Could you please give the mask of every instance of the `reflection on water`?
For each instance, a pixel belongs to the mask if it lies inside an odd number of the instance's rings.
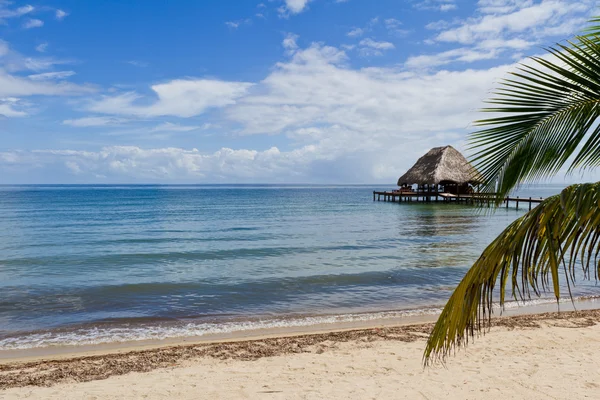
[[[474,262],[487,243],[481,237],[493,238],[510,222],[523,213],[512,210],[494,215],[485,215],[478,210],[468,205],[453,204],[440,202],[436,203],[423,204],[407,203],[399,204],[400,209],[396,216],[397,226],[397,235],[413,242],[410,251],[419,257],[419,267],[435,267],[443,266],[465,267]],[[473,243],[480,243],[476,247]]]

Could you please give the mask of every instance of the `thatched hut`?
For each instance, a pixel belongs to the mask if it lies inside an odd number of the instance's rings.
[[[441,190],[448,193],[466,193],[472,190],[472,186],[481,182],[481,176],[462,154],[451,146],[433,148],[426,154],[419,159],[407,172],[398,179],[398,186],[405,187],[411,186],[417,184],[421,190],[436,191]]]

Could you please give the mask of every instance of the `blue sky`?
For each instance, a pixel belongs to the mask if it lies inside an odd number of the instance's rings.
[[[0,1],[0,183],[391,183],[430,147],[452,144],[461,150],[478,110],[498,81],[528,56],[543,53],[543,47],[576,34],[597,9],[598,1],[532,0],[375,0],[155,1],[151,0],[14,2]]]

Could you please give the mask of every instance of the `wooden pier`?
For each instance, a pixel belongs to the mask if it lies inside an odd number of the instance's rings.
[[[373,201],[398,202],[437,202],[441,201],[446,202],[453,202],[469,204],[485,204],[489,206],[494,203],[495,199],[494,195],[484,194],[456,194],[428,191],[377,191],[373,191]],[[542,202],[544,198],[522,197],[517,196],[515,197],[507,197],[503,199],[503,204],[508,208],[510,203],[515,204],[517,210],[520,204],[527,205],[530,211],[533,204],[538,204]]]

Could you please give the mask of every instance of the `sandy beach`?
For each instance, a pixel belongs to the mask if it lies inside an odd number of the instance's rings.
[[[596,398],[600,389],[600,368],[597,361],[600,357],[600,309],[576,312],[566,312],[496,318],[489,332],[447,359],[445,365],[422,368],[422,353],[430,323],[393,327],[386,327],[244,341],[174,346],[79,357],[62,357],[54,360],[10,362],[0,365],[0,397],[8,399],[26,398],[31,399],[137,399],[141,398],[214,399],[389,399],[393,398],[428,399],[478,399],[587,398]]]

